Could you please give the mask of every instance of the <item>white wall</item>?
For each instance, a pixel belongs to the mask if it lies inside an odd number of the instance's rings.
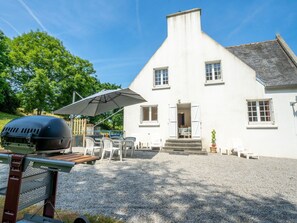
[[[288,143],[296,143],[296,135],[292,135],[287,131],[293,131],[284,126],[288,121],[287,117],[290,112],[282,103],[288,105],[288,101],[297,93],[265,94],[264,87],[256,79],[256,72],[200,30],[200,10],[167,17],[168,29],[168,37],[154,55],[150,59],[129,87],[140,94],[147,100],[146,105],[158,105],[159,126],[140,126],[140,104],[126,107],[124,111],[124,128],[127,135],[137,135],[141,141],[149,141],[151,137],[159,136],[165,141],[168,137],[168,104],[189,103],[200,105],[202,126],[202,137],[203,147],[208,148],[211,143],[211,132],[214,128],[217,133],[217,145],[222,148],[232,148],[232,139],[241,138],[245,146],[266,156],[279,156],[290,157],[295,154],[292,149],[279,149],[279,145],[289,145],[284,142],[281,143],[278,136],[287,136]],[[247,99],[262,99],[264,98],[273,98],[278,129],[247,129]],[[215,85],[205,85],[205,61],[221,61],[223,83]],[[160,67],[168,67],[170,89],[153,90],[153,70]],[[272,141],[262,140],[268,137]]]
[[[290,102],[294,102],[297,95],[297,89],[289,89],[287,90],[270,90],[266,92],[266,97],[272,98],[273,102],[275,121],[276,129],[247,129],[246,134],[247,141],[246,143],[249,148],[252,148],[260,154],[265,156],[282,157],[293,158],[297,158],[297,113],[293,114],[293,109],[291,105],[290,107]],[[294,108],[297,112],[297,104],[295,104]]]

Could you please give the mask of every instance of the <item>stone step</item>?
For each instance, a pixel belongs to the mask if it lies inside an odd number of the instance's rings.
[[[183,142],[179,143],[167,142],[165,144],[166,148],[167,146],[170,147],[180,146],[189,147],[202,147],[202,143],[200,142],[201,143],[196,142],[198,143],[189,143]]]
[[[179,146],[164,146],[163,149],[173,150],[177,150],[181,151],[188,150],[201,151],[202,149],[201,145],[200,147],[195,147]]]
[[[166,149],[163,148],[160,152],[169,153],[169,154],[184,155],[208,155],[208,153],[204,150],[181,150],[183,151],[178,150]]]
[[[164,152],[166,152],[172,154],[177,154],[186,155],[190,154],[207,155],[207,153],[206,151],[202,149],[202,141],[199,139],[168,139],[167,141],[166,139],[165,145],[162,150]]]
[[[199,139],[167,139],[166,142],[171,143],[201,143],[201,140]]]

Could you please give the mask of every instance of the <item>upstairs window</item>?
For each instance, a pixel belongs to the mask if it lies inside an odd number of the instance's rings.
[[[154,72],[154,86],[156,87],[167,86],[169,85],[168,70],[167,68],[163,69],[155,69]]]
[[[156,106],[142,106],[141,109],[141,123],[153,122],[157,122],[158,120],[158,106],[154,105]]]
[[[222,80],[221,69],[221,63],[219,62],[215,62],[217,63],[206,63],[205,66],[206,82],[218,81]]]
[[[273,114],[272,101],[271,99],[266,99],[268,100],[248,100],[247,102],[248,114],[248,118],[249,124],[265,124],[263,123],[273,124],[274,122],[272,112]]]

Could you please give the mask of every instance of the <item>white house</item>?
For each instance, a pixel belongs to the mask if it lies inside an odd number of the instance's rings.
[[[222,46],[202,31],[200,21],[201,9],[192,9],[167,16],[168,34],[166,39],[132,82],[130,88],[143,96],[148,102],[127,107],[124,111],[124,129],[127,136],[134,135],[142,142],[148,142],[157,137],[162,139],[163,144],[169,139],[177,139],[181,137],[186,137],[202,140],[203,148],[208,149],[211,144],[211,131],[215,128],[217,139],[217,146],[223,149],[230,149],[234,139],[240,139],[246,148],[263,156],[267,156],[297,158],[297,58],[284,41],[278,34],[274,40],[229,47]]]

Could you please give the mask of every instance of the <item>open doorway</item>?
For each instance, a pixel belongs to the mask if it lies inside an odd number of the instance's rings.
[[[177,111],[178,123],[177,121],[178,127],[178,138],[191,138],[191,104],[189,103],[185,103],[187,104],[177,104]]]

